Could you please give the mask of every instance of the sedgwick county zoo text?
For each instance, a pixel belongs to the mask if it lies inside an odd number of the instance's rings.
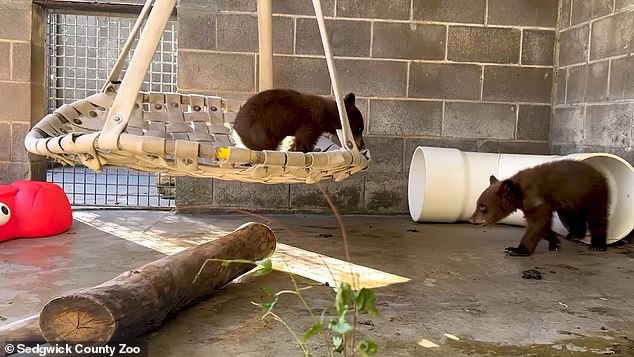
[[[132,357],[148,357],[147,346],[147,341],[132,341],[116,342],[112,341],[104,345],[95,345],[94,343],[68,342],[53,343],[51,344],[28,342],[6,342],[3,349],[5,356],[14,355],[28,357],[65,356],[63,355],[82,357],[115,357],[119,356]]]

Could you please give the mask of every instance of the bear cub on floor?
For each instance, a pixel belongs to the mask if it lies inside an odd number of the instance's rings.
[[[506,252],[513,256],[528,256],[533,253],[540,239],[544,238],[549,242],[549,250],[558,250],[560,245],[559,239],[552,230],[552,215],[556,212],[569,233],[567,239],[581,239],[585,237],[588,228],[591,234],[590,249],[603,251],[607,250],[607,238],[609,191],[606,178],[598,171],[587,163],[570,160],[559,160],[522,170],[506,180],[500,181],[494,176],[490,175],[490,186],[484,190],[478,199],[476,207],[469,221],[473,224],[484,225],[491,225],[496,223],[518,209],[522,210],[527,223],[525,232],[518,246],[505,248]]]
[[[306,94],[288,89],[271,89],[259,93],[249,98],[238,113],[234,124],[234,128],[243,144],[251,150],[276,150],[281,142],[288,136],[294,136],[295,140],[292,151],[311,152],[319,137],[324,133],[336,134],[336,129],[341,129],[341,124],[335,100],[316,95]],[[363,116],[355,105],[355,96],[352,92],[344,97],[345,108],[356,145],[360,150],[365,148],[362,135],[364,128]]]

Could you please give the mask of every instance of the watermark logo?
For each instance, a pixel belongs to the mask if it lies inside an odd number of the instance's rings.
[[[94,342],[70,342],[42,343],[23,341],[9,341],[4,344],[3,350],[6,357],[13,355],[21,357],[69,356],[86,357],[148,357],[147,341],[111,341],[105,344],[97,344]]]

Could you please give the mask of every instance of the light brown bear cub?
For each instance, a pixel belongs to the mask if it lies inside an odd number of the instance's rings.
[[[525,232],[518,246],[505,248],[506,252],[513,256],[528,256],[533,253],[540,239],[549,240],[549,250],[558,250],[560,245],[559,239],[552,230],[552,218],[554,210],[569,231],[568,238],[584,239],[588,228],[591,234],[590,249],[603,251],[607,250],[607,238],[609,191],[607,181],[603,175],[587,163],[570,160],[559,160],[519,171],[510,178],[500,181],[494,176],[490,175],[490,186],[484,190],[478,199],[475,210],[469,221],[473,224],[484,225],[492,225],[519,209],[523,211],[527,224]]]

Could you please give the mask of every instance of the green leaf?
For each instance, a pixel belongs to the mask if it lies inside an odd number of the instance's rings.
[[[371,340],[365,340],[361,342],[360,342],[356,349],[360,354],[362,356],[372,356],[376,354],[377,350],[377,346],[375,342]]]
[[[379,315],[378,310],[376,307],[376,298],[373,291],[367,288],[363,288],[355,295],[355,301],[358,311],[362,313],[367,312],[373,315]]]
[[[272,261],[268,258],[266,258],[262,260],[259,260],[255,262],[260,268],[255,271],[254,274],[255,277],[262,276],[268,274],[272,271]]]
[[[330,321],[329,326],[329,328],[333,331],[342,335],[352,331],[353,329],[351,325],[344,321],[337,321],[339,322],[332,320],[334,321]]]
[[[269,303],[254,303],[258,306],[264,311],[262,312],[269,313],[274,308],[278,301],[277,297],[276,299]]]
[[[343,351],[344,347],[343,342],[343,338],[340,336],[333,336],[332,340],[333,342],[333,351],[336,352],[340,353]]]
[[[320,322],[318,322],[313,325],[306,331],[305,332],[303,337],[306,342],[308,340],[312,337],[323,328]]]
[[[271,296],[273,294],[273,290],[270,288],[265,288],[267,287],[263,288],[264,293],[267,295]]]
[[[345,315],[345,313],[347,310],[350,298],[353,294],[351,287],[347,282],[341,282],[338,290],[336,296],[336,307],[338,315],[340,318]]]

